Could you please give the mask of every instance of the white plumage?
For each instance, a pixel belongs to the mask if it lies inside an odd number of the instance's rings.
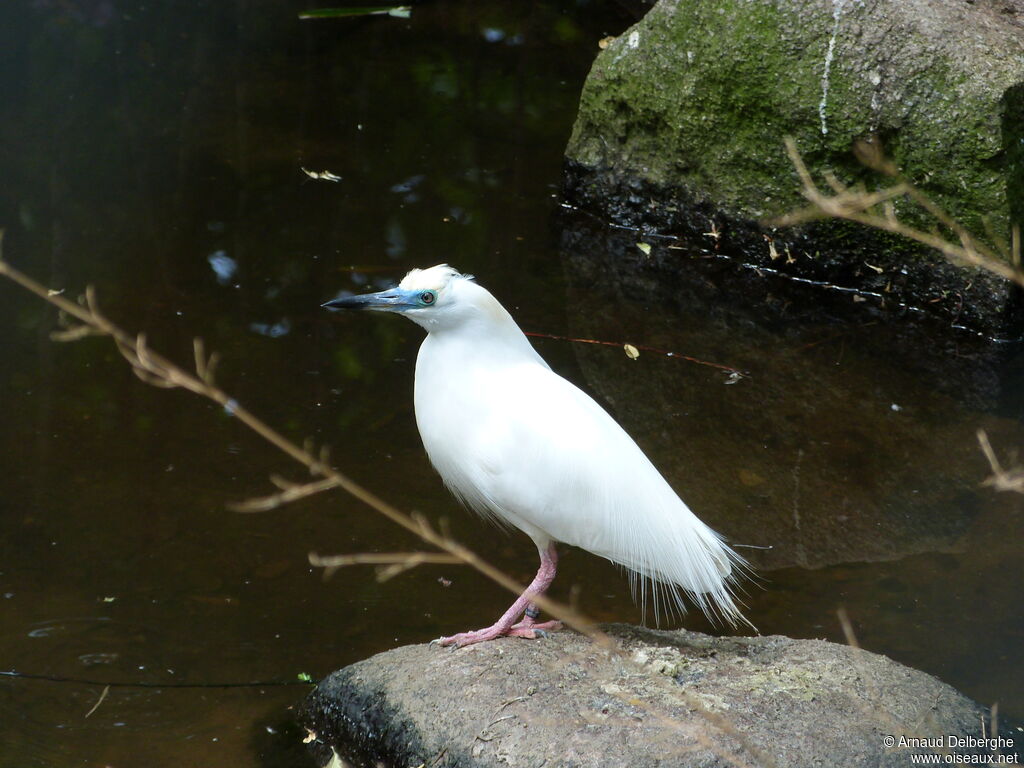
[[[534,622],[537,612],[529,598],[547,588],[555,569],[554,541],[580,547],[626,567],[641,577],[642,600],[651,581],[655,610],[682,608],[682,590],[712,619],[721,618],[733,624],[744,619],[733,597],[735,574],[745,563],[719,536],[692,513],[631,438],[593,399],[548,367],[507,312],[486,289],[444,264],[423,270],[413,270],[391,291],[336,300],[324,306],[384,309],[402,313],[429,331],[417,357],[415,381],[415,417],[427,454],[448,488],[472,509],[522,530],[534,540],[542,557],[541,571],[531,587],[494,627],[443,639],[442,643],[465,644],[508,634],[532,637],[541,625]],[[525,608],[526,619],[515,623]],[[669,605],[658,605],[667,596]]]

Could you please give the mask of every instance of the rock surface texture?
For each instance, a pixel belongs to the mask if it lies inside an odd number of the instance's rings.
[[[716,638],[686,631],[668,632],[616,624],[607,628],[624,652],[617,658],[574,631],[557,632],[540,641],[505,639],[457,650],[408,645],[334,672],[307,699],[300,714],[320,764],[367,766],[628,766],[639,768],[650,766],[907,766],[910,753],[965,752],[991,754],[986,748],[900,747],[900,739],[941,739],[944,746],[952,734],[979,737],[984,711],[949,686],[878,655],[827,642],[780,637]]]
[[[795,171],[783,148],[783,137],[792,135],[812,172],[831,172],[847,183],[878,184],[878,178],[860,165],[851,151],[855,141],[874,136],[910,179],[973,232],[1006,237],[1024,207],[1024,27],[1020,2],[944,0],[662,0],[637,24],[616,38],[597,58],[582,93],[579,115],[566,152],[565,196],[569,202],[619,224],[689,236],[723,252],[797,276],[878,294],[932,312],[991,335],[1012,334],[1021,321],[1011,289],[999,280],[948,265],[922,248],[842,222],[824,222],[781,232],[757,224],[804,205]],[[919,209],[905,200],[896,200],[896,213],[909,224],[930,225]]]

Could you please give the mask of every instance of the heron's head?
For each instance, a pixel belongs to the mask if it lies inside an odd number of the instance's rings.
[[[402,314],[430,331],[461,324],[479,311],[482,305],[490,303],[497,304],[487,291],[472,282],[472,276],[462,274],[444,263],[425,269],[412,269],[396,287],[375,293],[339,297],[322,305],[329,309],[361,309],[394,312]]]

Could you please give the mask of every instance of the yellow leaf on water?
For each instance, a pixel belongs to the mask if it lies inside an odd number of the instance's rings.
[[[643,252],[646,257],[649,257],[651,252],[651,245],[647,243],[643,242],[638,242],[637,247]]]
[[[341,177],[327,170],[319,171],[313,171],[301,166],[301,169],[309,178],[314,179],[335,182],[341,181]]]
[[[639,356],[639,350],[634,346],[628,343],[624,345],[625,354],[632,360],[636,360]]]

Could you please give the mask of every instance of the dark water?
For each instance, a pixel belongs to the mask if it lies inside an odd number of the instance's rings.
[[[1023,443],[1012,363],[995,371],[982,399],[953,391],[877,342],[876,328],[727,319],[708,296],[681,307],[601,282],[574,261],[554,195],[578,93],[600,38],[622,31],[633,17],[613,3],[432,3],[416,7],[412,17],[299,22],[300,2],[133,3],[110,0],[7,2],[0,13],[0,221],[10,262],[71,297],[92,282],[107,314],[169,356],[187,363],[194,335],[223,356],[218,379],[236,398],[294,439],[329,443],[336,466],[402,508],[450,518],[456,536],[521,580],[533,574],[535,553],[526,537],[502,535],[456,508],[425,461],[411,416],[412,367],[421,331],[396,317],[327,317],[317,306],[338,292],[389,284],[409,268],[447,261],[482,278],[529,331],[632,340],[757,370],[751,379],[730,387],[717,372],[645,353],[634,363],[616,349],[537,341],[550,363],[598,396],[624,421],[702,515],[738,541],[774,544],[770,553],[750,551],[765,580],[748,595],[749,615],[762,632],[842,640],[835,608],[846,606],[866,647],[933,673],[982,702],[1023,717],[1022,499],[977,487],[987,470],[972,436],[983,425],[1004,452]],[[0,282],[0,390],[4,403],[0,562],[0,668],[38,677],[0,678],[0,766],[299,765],[302,752],[287,709],[304,695],[300,672],[315,678],[371,653],[491,622],[509,597],[470,571],[426,567],[381,584],[370,569],[349,569],[326,583],[306,565],[307,552],[394,551],[418,546],[360,504],[335,493],[255,517],[226,512],[225,503],[268,492],[271,472],[302,480],[301,472],[217,408],[188,394],[143,386],[104,339],[54,344],[55,312],[13,286]],[[571,551],[555,587],[600,620],[639,620],[624,578],[609,563]],[[308,179],[300,167],[339,175],[337,183]],[[687,626],[711,629],[694,614]]]

